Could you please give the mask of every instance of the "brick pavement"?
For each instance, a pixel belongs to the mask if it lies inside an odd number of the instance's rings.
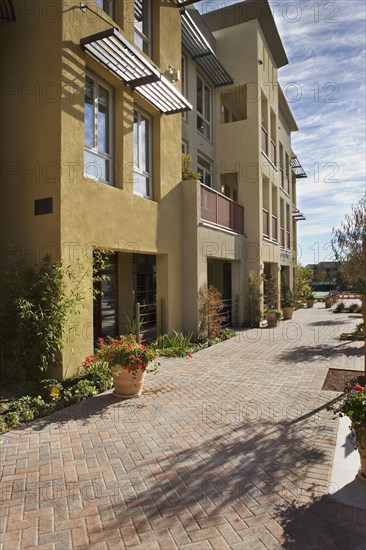
[[[337,422],[323,409],[337,394],[320,390],[329,367],[363,370],[362,343],[339,342],[340,332],[349,332],[356,321],[343,314],[337,316],[319,305],[315,310],[297,310],[293,322],[286,321],[274,330],[243,330],[236,338],[195,354],[192,358],[164,360],[158,375],[147,378],[144,395],[140,400],[117,401],[108,392],[7,434],[9,441],[1,446],[2,476],[1,542],[3,550],[34,548],[65,550],[70,548],[113,549],[273,549],[277,548],[357,550],[364,547],[366,532],[366,511],[342,506],[328,496],[338,488],[328,486]]]

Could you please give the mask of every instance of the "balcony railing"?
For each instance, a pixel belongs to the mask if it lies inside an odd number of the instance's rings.
[[[272,239],[277,241],[278,239],[278,232],[277,217],[273,215],[272,216]]]
[[[275,142],[271,139],[270,146],[270,159],[275,166],[276,163],[276,146]]]
[[[201,185],[201,220],[220,227],[234,231],[241,234],[244,234],[244,208],[232,200],[218,192],[202,184]]]
[[[263,235],[267,237],[269,237],[269,212],[265,209],[263,207]]]
[[[266,129],[263,126],[261,127],[262,133],[261,132],[262,137],[262,150],[268,157],[268,133]]]
[[[280,230],[280,244],[282,248],[285,248],[285,232],[284,228],[281,227]]]
[[[286,231],[286,243],[287,249],[291,250],[290,249],[290,244],[291,246],[290,239],[290,232],[288,231]]]

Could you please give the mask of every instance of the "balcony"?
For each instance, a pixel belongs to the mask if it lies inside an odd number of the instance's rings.
[[[268,237],[269,237],[269,212],[265,209],[264,208],[262,209],[263,213],[263,236]]]
[[[276,164],[276,146],[275,142],[271,139],[270,144],[270,159],[275,166]]]
[[[277,217],[273,215],[272,216],[272,240],[278,241],[278,230]]]
[[[261,128],[262,144],[262,150],[268,157],[268,133],[266,129],[262,126]]]
[[[233,231],[240,234],[244,234],[244,208],[232,200],[218,192],[203,184],[201,184],[201,221],[206,222],[215,226]]]

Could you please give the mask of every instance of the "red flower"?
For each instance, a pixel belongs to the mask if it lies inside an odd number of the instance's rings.
[[[357,391],[363,391],[364,388],[361,386],[359,385],[357,385],[353,388]]]
[[[188,358],[192,358],[192,354],[187,354],[186,358],[187,357]]]

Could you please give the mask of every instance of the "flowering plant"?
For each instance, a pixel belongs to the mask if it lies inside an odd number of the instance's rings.
[[[156,351],[145,345],[136,342],[133,336],[128,336],[121,336],[120,339],[114,339],[110,337],[106,339],[99,339],[99,348],[96,353],[99,360],[107,363],[112,368],[125,369],[132,373],[134,379],[138,371],[146,371],[150,362],[154,360],[156,356]]]
[[[355,385],[351,384],[346,386],[344,397],[338,405],[326,408],[331,411],[332,411],[334,415],[339,417],[348,416],[352,423],[352,428],[355,438],[355,443],[357,448],[366,448],[366,389],[360,385]]]

